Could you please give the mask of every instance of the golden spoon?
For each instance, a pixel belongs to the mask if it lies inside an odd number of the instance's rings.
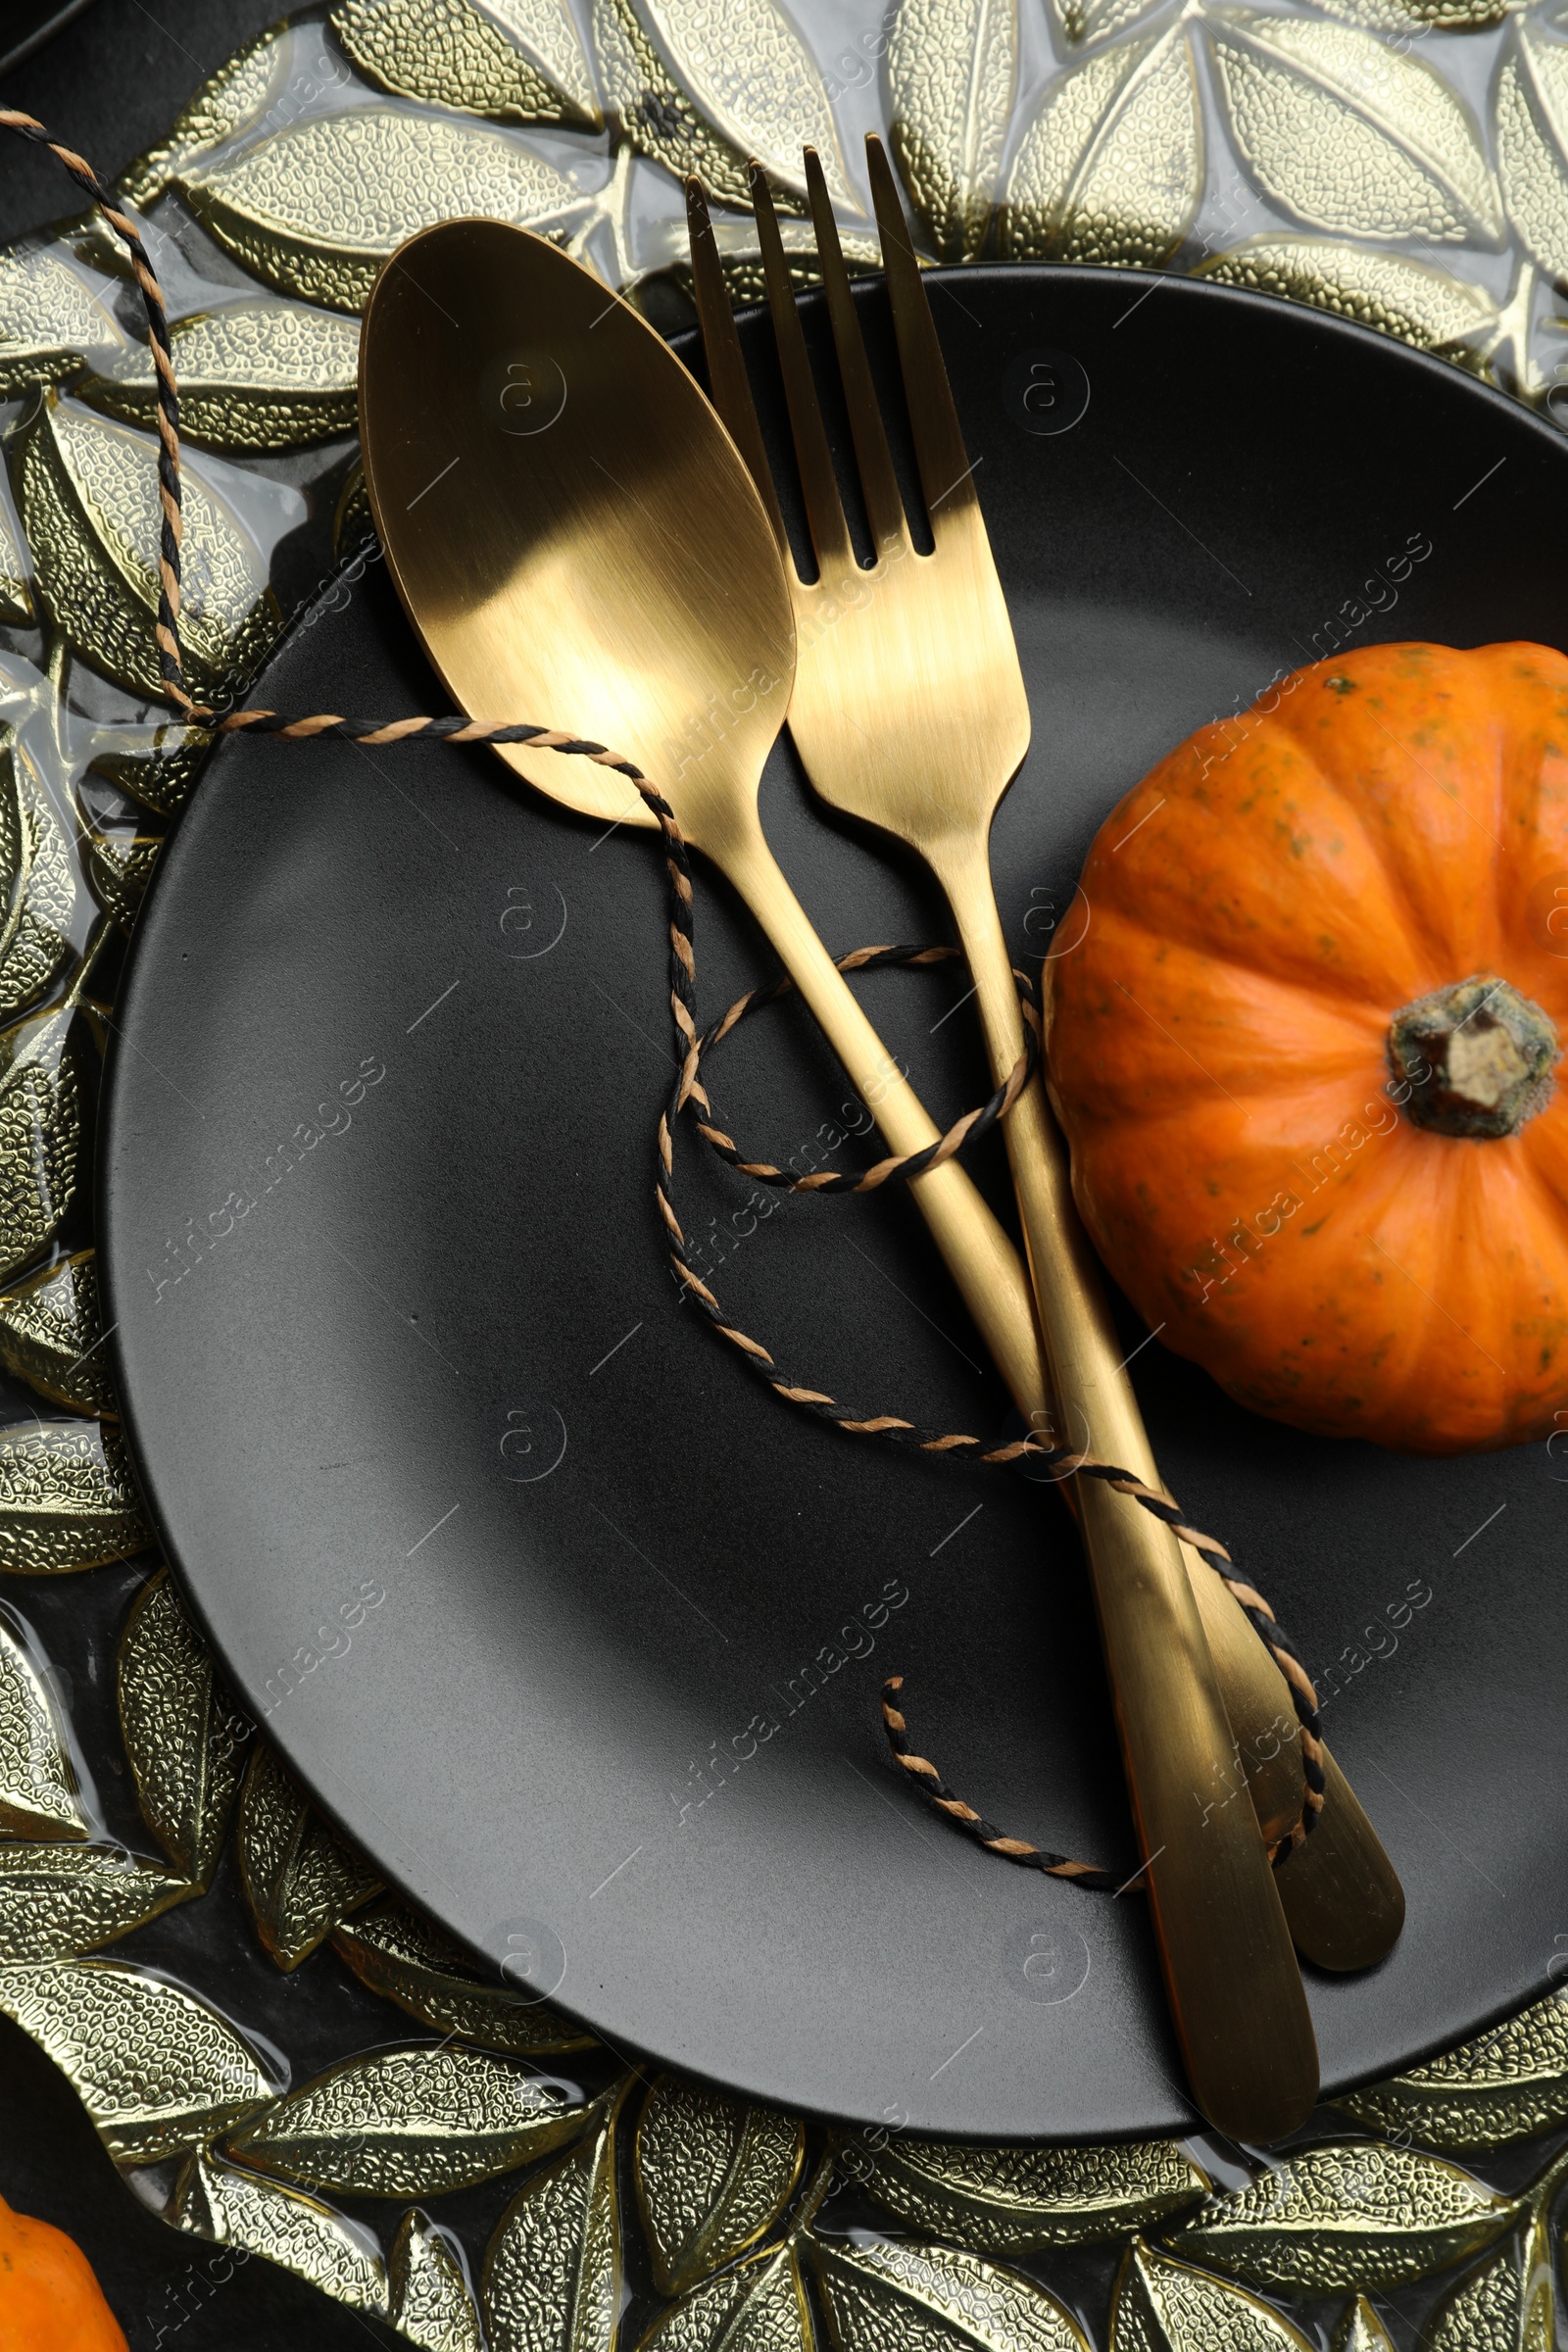
[[[387,563],[433,662],[462,708],[490,718],[560,712],[637,761],[671,805],[683,832],[730,880],[767,934],[895,1152],[918,1151],[938,1134],[827,956],[765,843],[757,803],[761,770],[787,710],[795,670],[794,614],[771,524],[738,452],[690,375],[629,307],[546,241],[501,223],[466,220],[415,237],[381,271],[363,323],[361,404],[367,481]],[[1230,1731],[1175,1537],[1137,1504],[1097,1486],[1084,1511],[1152,1897],[1150,1905],[1194,2095],[1209,2120],[1240,2138],[1272,2140],[1303,2121],[1317,2095],[1316,2044],[1280,1900],[1251,1805],[1221,1806],[1200,1828],[1196,1801],[1232,1763]],[[910,1186],[998,1362],[1015,1388],[1038,1378],[1039,1348],[1018,1255],[964,1172],[950,1160]],[[586,774],[564,789],[558,758],[512,748],[503,757],[552,797],[615,820],[625,810]]]

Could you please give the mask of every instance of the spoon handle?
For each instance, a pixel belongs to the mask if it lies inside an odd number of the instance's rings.
[[[1194,2097],[1208,2121],[1238,2139],[1269,2142],[1302,2123],[1316,2100],[1319,2068],[1312,2025],[1274,1879],[1251,1804],[1204,1806],[1234,1768],[1234,1742],[1181,1550],[1173,1534],[1135,1502],[1096,1481],[1084,1481],[1080,1506],[1151,1904],[1169,1997]],[[894,1152],[918,1150],[938,1132],[833,964],[757,825],[729,839],[718,861],[764,929]],[[1009,1383],[1039,1384],[1032,1321],[1017,1314],[1018,1262],[1005,1234],[965,1174],[950,1161],[909,1186]],[[1089,1397],[1098,1442],[1110,1446],[1122,1436],[1125,1416],[1101,1416],[1098,1385]],[[1070,1348],[1053,1367],[1063,1394],[1078,1396]],[[1044,1285],[1048,1303],[1076,1292],[1070,1281]],[[1002,972],[1008,963],[996,923]]]

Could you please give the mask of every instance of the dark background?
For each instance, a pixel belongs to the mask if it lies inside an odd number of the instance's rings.
[[[68,2231],[85,2251],[134,2352],[176,2345],[179,2352],[273,2352],[284,2343],[303,2352],[349,2352],[403,2343],[392,2330],[341,2309],[271,2265],[253,2261],[216,2288],[204,2276],[205,2242],[179,2236],[143,2207],[118,2178],[73,2091],[52,2064],[19,2029],[0,2017],[0,2195],[18,2211],[40,2217]],[[0,6],[0,105],[31,114],[109,180],[163,134],[197,87],[243,42],[283,12],[283,0],[181,0],[157,12],[134,0],[95,0],[50,33],[66,11],[39,0],[32,5]],[[81,200],[56,160],[17,135],[0,141],[0,245],[41,223],[79,210]],[[42,44],[8,70],[5,63],[41,30]]]

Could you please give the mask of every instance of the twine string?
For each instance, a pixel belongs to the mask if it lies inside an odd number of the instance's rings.
[[[432,741],[460,745],[523,745],[592,761],[632,783],[658,823],[663,845],[669,897],[669,1003],[681,1065],[656,1131],[655,1195],[674,1277],[749,1369],[787,1401],[849,1434],[905,1445],[926,1454],[999,1468],[1032,1460],[1061,1475],[1100,1479],[1169,1526],[1222,1579],[1283,1675],[1291,1693],[1301,1750],[1303,1800],[1301,1815],[1270,1851],[1279,1866],[1313,1829],[1326,1797],[1321,1724],[1316,1694],[1299,1653],[1259,1592],[1239,1575],[1225,1546],[1188,1524],[1175,1501],[1114,1463],[1030,1437],[989,1446],[969,1434],[925,1431],[899,1415],[861,1415],[825,1392],[785,1375],[765,1347],[734,1325],[692,1265],[672,1198],[675,1124],[686,1114],[718,1156],[754,1180],[793,1191],[865,1193],[926,1173],[992,1129],[1009,1111],[1033,1074],[1040,1051],[1040,1024],[1031,982],[1019,974],[1026,1051],[994,1095],[921,1152],[886,1158],[856,1179],[830,1171],[798,1179],[764,1161],[749,1160],[717,1124],[700,1075],[702,1057],[751,1013],[790,992],[788,976],[740,998],[706,1033],[697,1027],[693,875],[689,849],[670,806],[630,760],[592,740],[536,724],[480,722],[463,714],[368,721],[330,713],[291,716],[258,707],[222,711],[198,702],[187,685],[179,631],[182,530],[178,394],[163,293],[137,225],[84,160],[24,112],[0,108],[0,124],[51,152],[98,209],[127,250],[144,311],[156,378],[160,536],[156,638],[164,695],[190,724],[211,724],[217,733],[271,734],[290,741],[347,741],[371,746]],[[955,1794],[928,1761],[909,1750],[896,1677],[883,1691],[884,1725],[892,1755],[929,1803],[993,1853],[1098,1890],[1112,1888],[1109,1874],[1003,1835]],[[838,962],[842,971],[939,962],[956,955],[951,948],[859,949]]]

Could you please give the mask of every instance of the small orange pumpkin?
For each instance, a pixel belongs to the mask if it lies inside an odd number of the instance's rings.
[[[1239,717],[1204,727],[1155,766],[1100,830],[1083,874],[1088,932],[1047,965],[1051,1090],[1071,1147],[1075,1198],[1104,1262],[1148,1323],[1247,1406],[1303,1429],[1435,1454],[1505,1446],[1568,1426],[1568,1092],[1552,1075],[1568,1032],[1568,659],[1529,643],[1461,650],[1408,643],[1369,648],[1297,671]]]
[[[89,2263],[71,2237],[48,2223],[16,2213],[0,2198],[0,2352],[128,2352],[125,2337],[104,2298]]]

